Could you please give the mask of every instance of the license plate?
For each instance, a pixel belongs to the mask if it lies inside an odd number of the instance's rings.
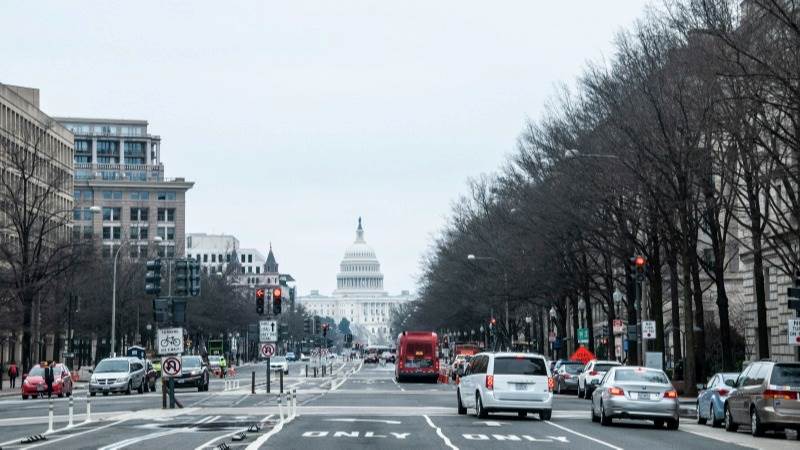
[[[658,394],[653,393],[641,392],[642,393],[635,392],[631,392],[631,399],[651,400],[655,400],[656,399]]]
[[[37,390],[40,391],[44,391],[45,389],[45,387],[40,385],[38,387],[37,385]]]
[[[528,388],[528,384],[524,383],[517,383],[515,384],[514,384],[516,392],[517,391],[526,391]]]
[[[179,379],[178,378],[177,383],[182,384],[186,381],[182,379]]]

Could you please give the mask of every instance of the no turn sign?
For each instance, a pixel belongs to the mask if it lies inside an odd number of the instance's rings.
[[[182,364],[180,358],[175,356],[171,356],[164,359],[162,363],[162,370],[165,375],[172,376],[177,376],[181,374]]]
[[[261,357],[268,358],[274,356],[276,351],[276,347],[274,343],[263,343],[261,344],[260,345],[260,353]]]

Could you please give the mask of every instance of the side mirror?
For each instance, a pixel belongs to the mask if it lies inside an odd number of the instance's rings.
[[[88,369],[88,371],[90,374],[94,372],[93,369]]]
[[[725,384],[730,387],[736,387],[736,381],[731,379],[727,379],[726,381],[725,379]]]
[[[696,385],[697,390],[700,391],[705,390],[707,385],[700,383]]]

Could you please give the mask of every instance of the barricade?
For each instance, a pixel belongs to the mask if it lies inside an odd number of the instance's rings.
[[[52,397],[50,400],[49,398],[48,411],[48,428],[46,432],[44,433],[47,434],[52,433],[54,430],[53,425],[54,427],[54,407]]]

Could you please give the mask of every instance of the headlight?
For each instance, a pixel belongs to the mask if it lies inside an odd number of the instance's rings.
[[[198,370],[193,370],[192,372],[191,370],[191,375],[197,375],[201,372]]]
[[[125,377],[121,378],[117,378],[116,381],[117,383],[126,382],[127,380],[127,378]]]

